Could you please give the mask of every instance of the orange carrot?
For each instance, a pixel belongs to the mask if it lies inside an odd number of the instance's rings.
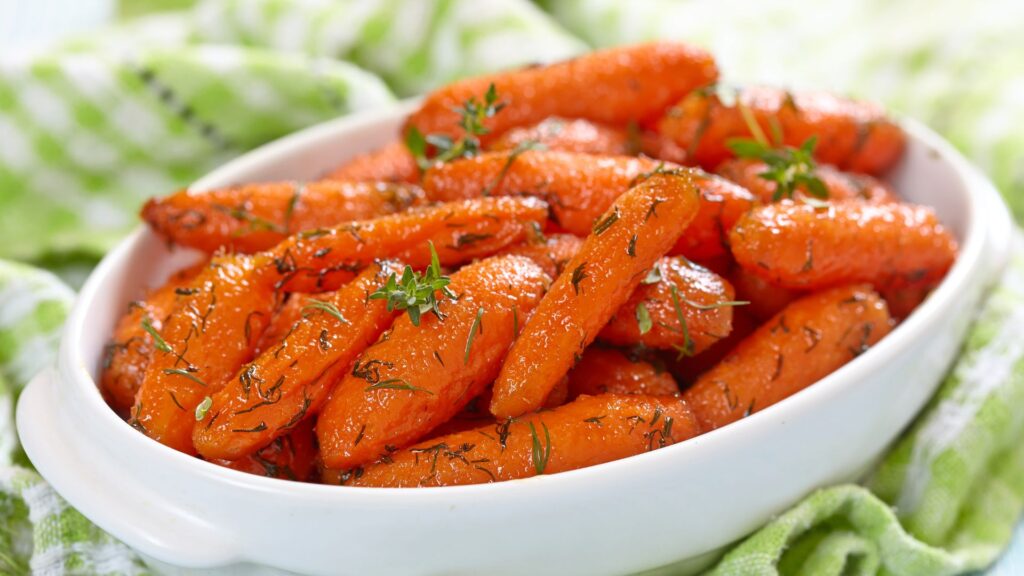
[[[821,165],[814,170],[815,175],[824,185],[829,195],[829,200],[846,200],[859,199],[872,203],[898,202],[896,194],[886,183],[868,175],[840,171],[826,165]],[[760,177],[767,169],[766,164],[758,160],[746,159],[732,159],[722,163],[716,171],[719,175],[744,187],[765,203],[773,202],[776,191],[776,182]],[[798,187],[794,198],[801,199],[812,197],[803,187]]]
[[[703,50],[681,43],[658,42],[595,52],[575,59],[546,66],[528,68],[458,81],[428,94],[420,108],[407,121],[406,130],[414,127],[424,134],[446,135],[454,139],[463,135],[459,126],[459,108],[472,98],[481,103],[489,87],[493,85],[504,108],[484,123],[489,132],[482,139],[485,144],[514,127],[534,124],[552,116],[579,118],[621,127],[632,121],[644,121],[659,115],[663,110],[696,88],[710,84],[717,79],[717,70],[713,58]]]
[[[906,319],[918,306],[924,302],[939,282],[917,283],[905,286],[895,287],[882,290],[881,295],[886,302],[893,317],[898,321]]]
[[[542,149],[601,155],[636,155],[640,150],[640,141],[636,138],[631,138],[629,132],[623,128],[607,126],[581,119],[569,119],[550,117],[536,124],[511,129],[498,138],[487,148],[491,151],[511,151],[528,144],[539,145]]]
[[[384,300],[368,300],[367,296],[383,285],[389,274],[401,272],[396,264],[371,265],[354,280],[336,292],[305,298],[303,319],[295,324],[282,341],[239,370],[236,377],[212,397],[203,417],[196,415],[192,437],[196,450],[206,458],[235,460],[263,448],[318,411],[338,380],[357,356],[389,327],[397,312],[388,311]]]
[[[486,483],[557,473],[594,465],[642,453],[688,439],[698,434],[699,429],[690,410],[681,399],[673,397],[604,394],[599,396],[582,396],[570,403],[555,409],[485,427],[441,437],[390,454],[380,462],[344,474],[341,479],[348,485],[387,487],[444,486]]]
[[[635,179],[658,168],[659,162],[647,159],[627,157],[604,157],[579,153],[547,151],[507,152],[484,153],[473,158],[438,164],[427,170],[424,176],[424,189],[429,199],[444,201],[484,196],[529,195],[541,197],[551,204],[553,217],[562,228],[577,235],[588,235],[595,220],[622,194],[627,190]]]
[[[254,355],[257,357],[269,349],[276,349],[291,332],[295,323],[300,321],[305,313],[308,299],[315,296],[307,294],[287,294],[287,300],[274,311],[269,325],[263,332],[254,350]]]
[[[732,252],[737,262],[747,270],[774,284],[784,287],[811,289],[853,282],[870,282],[880,287],[901,286],[914,283],[935,281],[943,277],[954,261],[957,251],[956,239],[940,224],[931,208],[904,204],[875,205],[858,202],[837,203],[821,208],[810,205],[786,201],[756,208],[741,218],[730,233]]]
[[[417,183],[420,178],[420,171],[413,156],[403,142],[395,141],[387,145],[371,152],[358,155],[349,160],[325,176],[325,179],[334,180],[364,182],[378,182]]]
[[[173,309],[178,290],[183,289],[206,266],[205,262],[175,273],[165,284],[147,294],[144,299],[130,302],[127,313],[118,321],[110,343],[106,346],[100,382],[100,387],[112,407],[121,415],[125,415],[134,403],[135,395],[141,385],[146,369],[154,352],[152,336],[143,328],[142,321],[148,318],[155,329],[159,330],[167,316]]]
[[[890,331],[891,321],[884,301],[866,284],[839,287],[810,295],[794,302],[744,340],[718,365],[702,375],[683,395],[692,408],[705,431],[715,429],[772,405],[828,375],[865,351]]]
[[[443,300],[440,309],[443,319],[433,314],[422,318],[418,327],[407,316],[399,317],[388,337],[369,347],[334,391],[319,417],[317,430],[323,461],[328,468],[347,469],[372,461],[385,454],[389,447],[403,447],[417,440],[453,416],[494,379],[513,339],[521,317],[524,321],[539,301],[550,280],[538,266],[522,256],[501,256],[464,267],[452,275],[449,287],[459,298]]]
[[[599,337],[603,341],[618,345],[628,346],[639,344],[649,348],[675,349],[685,356],[699,353],[730,334],[735,292],[729,282],[709,270],[680,258],[665,257],[659,260],[651,271],[601,331]]]
[[[621,394],[644,394],[657,396],[679,394],[679,388],[670,374],[639,358],[631,359],[618,350],[603,348],[589,347],[582,355],[581,359],[568,374],[569,398],[575,398],[581,395],[594,395],[606,393]]]
[[[728,254],[728,233],[740,217],[758,203],[754,196],[744,188],[717,176],[703,174],[698,183],[701,195],[701,204],[700,209],[695,217],[670,253],[676,255],[681,255],[692,260],[709,260]]]
[[[731,98],[724,100],[712,90],[695,91],[671,108],[659,124],[659,130],[688,151],[700,166],[711,170],[733,155],[726,145],[731,138],[778,137],[786,145],[797,147],[813,136],[818,138],[814,155],[819,161],[837,166],[842,170],[879,174],[893,165],[901,156],[905,147],[905,136],[901,128],[886,116],[883,109],[875,104],[847,99],[824,92],[792,92],[770,87],[752,87],[740,90]]]
[[[295,481],[309,481],[316,468],[317,452],[311,420],[306,420],[296,426],[291,432],[276,439],[269,445],[252,454],[236,460],[210,460],[215,464],[252,474]]]
[[[745,310],[759,321],[767,321],[794,300],[804,294],[800,291],[789,289],[774,285],[755,274],[740,266],[734,266],[728,277],[735,290],[737,300],[750,302]]]
[[[619,307],[623,305],[653,265],[678,239],[698,210],[697,177],[692,171],[682,169],[673,173],[654,174],[618,198],[609,211],[594,224],[592,233],[552,286],[514,344],[495,384],[491,410],[498,417],[518,416],[540,407],[552,389],[569,370],[574,360],[591,342]]]
[[[561,274],[566,264],[576,255],[583,243],[580,237],[569,234],[554,234],[543,238],[532,239],[528,241],[508,248],[501,254],[519,255],[529,258],[538,264],[552,279]]]
[[[306,183],[278,183],[256,184],[198,192],[184,190],[163,198],[155,198],[148,201],[142,211],[142,216],[155,231],[170,242],[212,253],[222,248],[237,252],[249,253],[270,248],[291,234],[305,230],[333,226],[349,221],[366,219],[402,211],[422,199],[422,192],[414,186],[391,184],[323,181]]]
[[[683,390],[694,382],[700,375],[714,367],[732,351],[739,343],[756,329],[760,323],[745,307],[736,307],[733,312],[732,329],[727,337],[716,342],[701,353],[690,357],[680,357],[674,354],[665,360],[668,368]]]

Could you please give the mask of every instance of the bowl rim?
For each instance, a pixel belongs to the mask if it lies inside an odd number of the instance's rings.
[[[999,267],[1006,254],[985,252],[995,236],[997,245],[1003,232],[1009,245],[1009,220],[1003,231],[998,223],[992,225],[994,208],[1006,211],[993,187],[949,143],[919,122],[904,119],[900,123],[909,136],[932,150],[955,171],[965,195],[968,213],[958,259],[930,297],[877,345],[843,367],[787,399],[732,424],[661,449],[589,467],[555,474],[487,484],[410,489],[341,486],[267,478],[223,467],[174,450],[134,430],[107,405],[90,373],[96,359],[85,358],[79,342],[91,336],[85,323],[88,307],[104,295],[97,291],[104,279],[154,235],[142,225],[105,257],[86,281],[64,327],[59,358],[61,385],[73,394],[77,411],[88,414],[98,433],[125,443],[132,450],[146,451],[182,472],[241,489],[273,493],[300,500],[313,499],[325,505],[342,504],[352,499],[380,498],[408,505],[464,497],[503,498],[510,491],[519,491],[521,495],[585,482],[596,474],[607,479],[617,473],[638,474],[667,458],[684,458],[695,450],[710,450],[736,441],[745,442],[759,430],[797,416],[821,402],[826,402],[901,353],[920,338],[927,338],[929,326],[937,321],[936,316],[955,304],[957,295],[983,266],[988,255],[991,267]],[[395,106],[330,121],[293,134],[238,157],[198,181],[192,188],[220,185],[233,174],[248,171],[272,159],[286,157],[318,141],[379,122],[393,121],[415,105],[408,101]]]

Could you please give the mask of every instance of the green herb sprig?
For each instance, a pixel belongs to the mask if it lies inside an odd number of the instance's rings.
[[[406,310],[414,326],[419,326],[422,314],[431,312],[442,322],[445,318],[439,307],[439,302],[442,297],[458,298],[448,287],[450,278],[442,274],[437,253],[432,243],[428,243],[432,261],[423,274],[415,272],[411,266],[406,265],[399,279],[395,273],[391,273],[384,285],[369,296],[370,300],[379,299],[387,300],[387,311]]]
[[[499,102],[496,86],[492,82],[484,95],[482,102],[473,96],[463,102],[463,106],[453,109],[459,116],[458,124],[464,134],[460,139],[454,139],[444,134],[423,134],[414,126],[407,131],[405,142],[421,170],[425,170],[435,163],[451,161],[458,158],[475,156],[481,149],[480,136],[488,134],[491,130],[485,126],[485,121],[498,113],[506,106],[506,102]],[[433,147],[433,154],[428,156],[428,147]]]
[[[783,198],[792,198],[795,191],[802,187],[814,198],[826,200],[829,196],[828,189],[815,172],[817,165],[812,155],[817,143],[817,136],[811,136],[798,148],[781,145],[773,147],[766,142],[753,139],[729,139],[726,146],[739,158],[756,159],[766,164],[766,169],[757,176],[776,185],[772,201],[777,201]]]

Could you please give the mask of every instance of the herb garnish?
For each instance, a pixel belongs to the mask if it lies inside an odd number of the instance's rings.
[[[206,396],[197,406],[195,410],[195,417],[196,421],[201,421],[206,415],[209,410],[212,406],[212,399],[210,396]]]
[[[683,337],[683,344],[675,347],[678,353],[679,358],[691,356],[694,354],[694,349],[695,345],[690,336],[688,327],[685,316],[681,308],[680,299],[677,287],[673,284],[670,289],[673,304]]]
[[[466,342],[464,360],[464,364],[467,364],[470,356],[471,347],[475,337],[478,333],[483,334],[482,318],[485,311],[482,307],[478,309],[477,314],[471,327],[469,335]]]
[[[549,431],[545,423],[541,422],[545,437],[543,446],[542,446],[534,424],[530,421],[529,426],[531,431],[532,441],[532,459],[537,475],[543,474],[549,461],[551,453],[551,443]]]
[[[466,100],[461,107],[454,109],[459,116],[458,126],[463,130],[464,135],[456,141],[449,136],[442,134],[432,134],[424,135],[414,126],[409,129],[406,135],[405,142],[421,170],[427,170],[434,162],[444,162],[463,157],[471,157],[480,152],[481,143],[478,137],[487,134],[491,131],[484,124],[487,118],[493,117],[505,107],[506,103],[499,102],[495,85],[491,83],[481,103],[474,95]],[[427,155],[428,145],[433,147],[435,153],[432,157]]]
[[[827,199],[829,195],[827,187],[815,172],[817,166],[812,155],[817,143],[817,136],[811,136],[798,148],[780,145],[773,147],[763,140],[741,139],[731,139],[726,143],[730,150],[740,158],[749,158],[759,160],[765,163],[766,169],[758,175],[761,179],[775,183],[774,202],[784,198],[792,198],[795,191],[802,186],[812,196],[819,199]]]
[[[406,390],[415,392],[418,391],[433,395],[433,392],[424,388],[415,386],[400,378],[392,378],[371,385],[365,388],[365,391],[370,391],[383,389]]]
[[[592,231],[595,236],[599,236],[613,225],[619,218],[618,207],[613,207],[612,212],[602,219],[595,222]]]
[[[168,368],[163,370],[164,375],[175,375],[182,376],[204,387],[208,385],[188,370],[182,369],[172,368]]]
[[[172,349],[156,330],[152,325],[149,317],[144,317],[141,323],[142,328],[152,337],[156,348],[162,352],[171,353]]]
[[[369,295],[369,299],[383,299],[387,301],[387,311],[406,310],[414,326],[419,326],[421,314],[431,311],[442,322],[446,317],[439,309],[438,291],[443,296],[455,299],[456,295],[448,287],[451,278],[442,275],[437,253],[430,241],[431,264],[422,275],[414,271],[411,266],[406,265],[399,281],[395,273],[390,274],[384,286]]]
[[[572,273],[571,280],[575,293],[579,295],[580,291],[579,286],[580,282],[588,277],[585,271],[586,262],[583,262],[574,269]]]
[[[733,307],[749,305],[751,301],[743,301],[739,300],[729,301],[722,301],[709,304],[701,304],[682,297],[681,301],[688,306],[701,311],[706,311],[726,307]]]
[[[642,301],[636,305],[635,316],[637,321],[640,334],[644,335],[652,329],[652,319],[646,306]]]
[[[343,324],[351,324],[342,314],[335,304],[328,301],[320,300],[309,298],[306,305],[302,307],[303,316],[308,318],[307,310],[318,310],[326,313],[334,317]]]

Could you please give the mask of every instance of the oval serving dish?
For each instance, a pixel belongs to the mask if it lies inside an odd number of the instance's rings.
[[[928,300],[878,345],[836,372],[794,396],[727,427],[658,451],[571,472],[487,485],[409,489],[354,488],[290,482],[245,474],[178,453],[133,430],[107,406],[95,384],[106,339],[127,302],[198,257],[187,250],[171,250],[147,229],[139,229],[104,259],[85,285],[65,328],[58,368],[38,376],[21,395],[16,421],[25,449],[41,474],[74,506],[95,523],[158,564],[228,573],[373,574],[625,574],[667,568],[677,573],[699,569],[723,549],[816,488],[857,478],[871,465],[930,398],[957,351],[980,298],[1002,268],[1009,244],[1010,218],[996,191],[946,142],[916,122],[903,121],[910,140],[906,156],[888,178],[908,201],[932,206],[961,243],[959,260]],[[242,156],[193,185],[196,190],[254,181],[315,178],[349,157],[392,141],[413,104],[337,120],[301,132]]]

